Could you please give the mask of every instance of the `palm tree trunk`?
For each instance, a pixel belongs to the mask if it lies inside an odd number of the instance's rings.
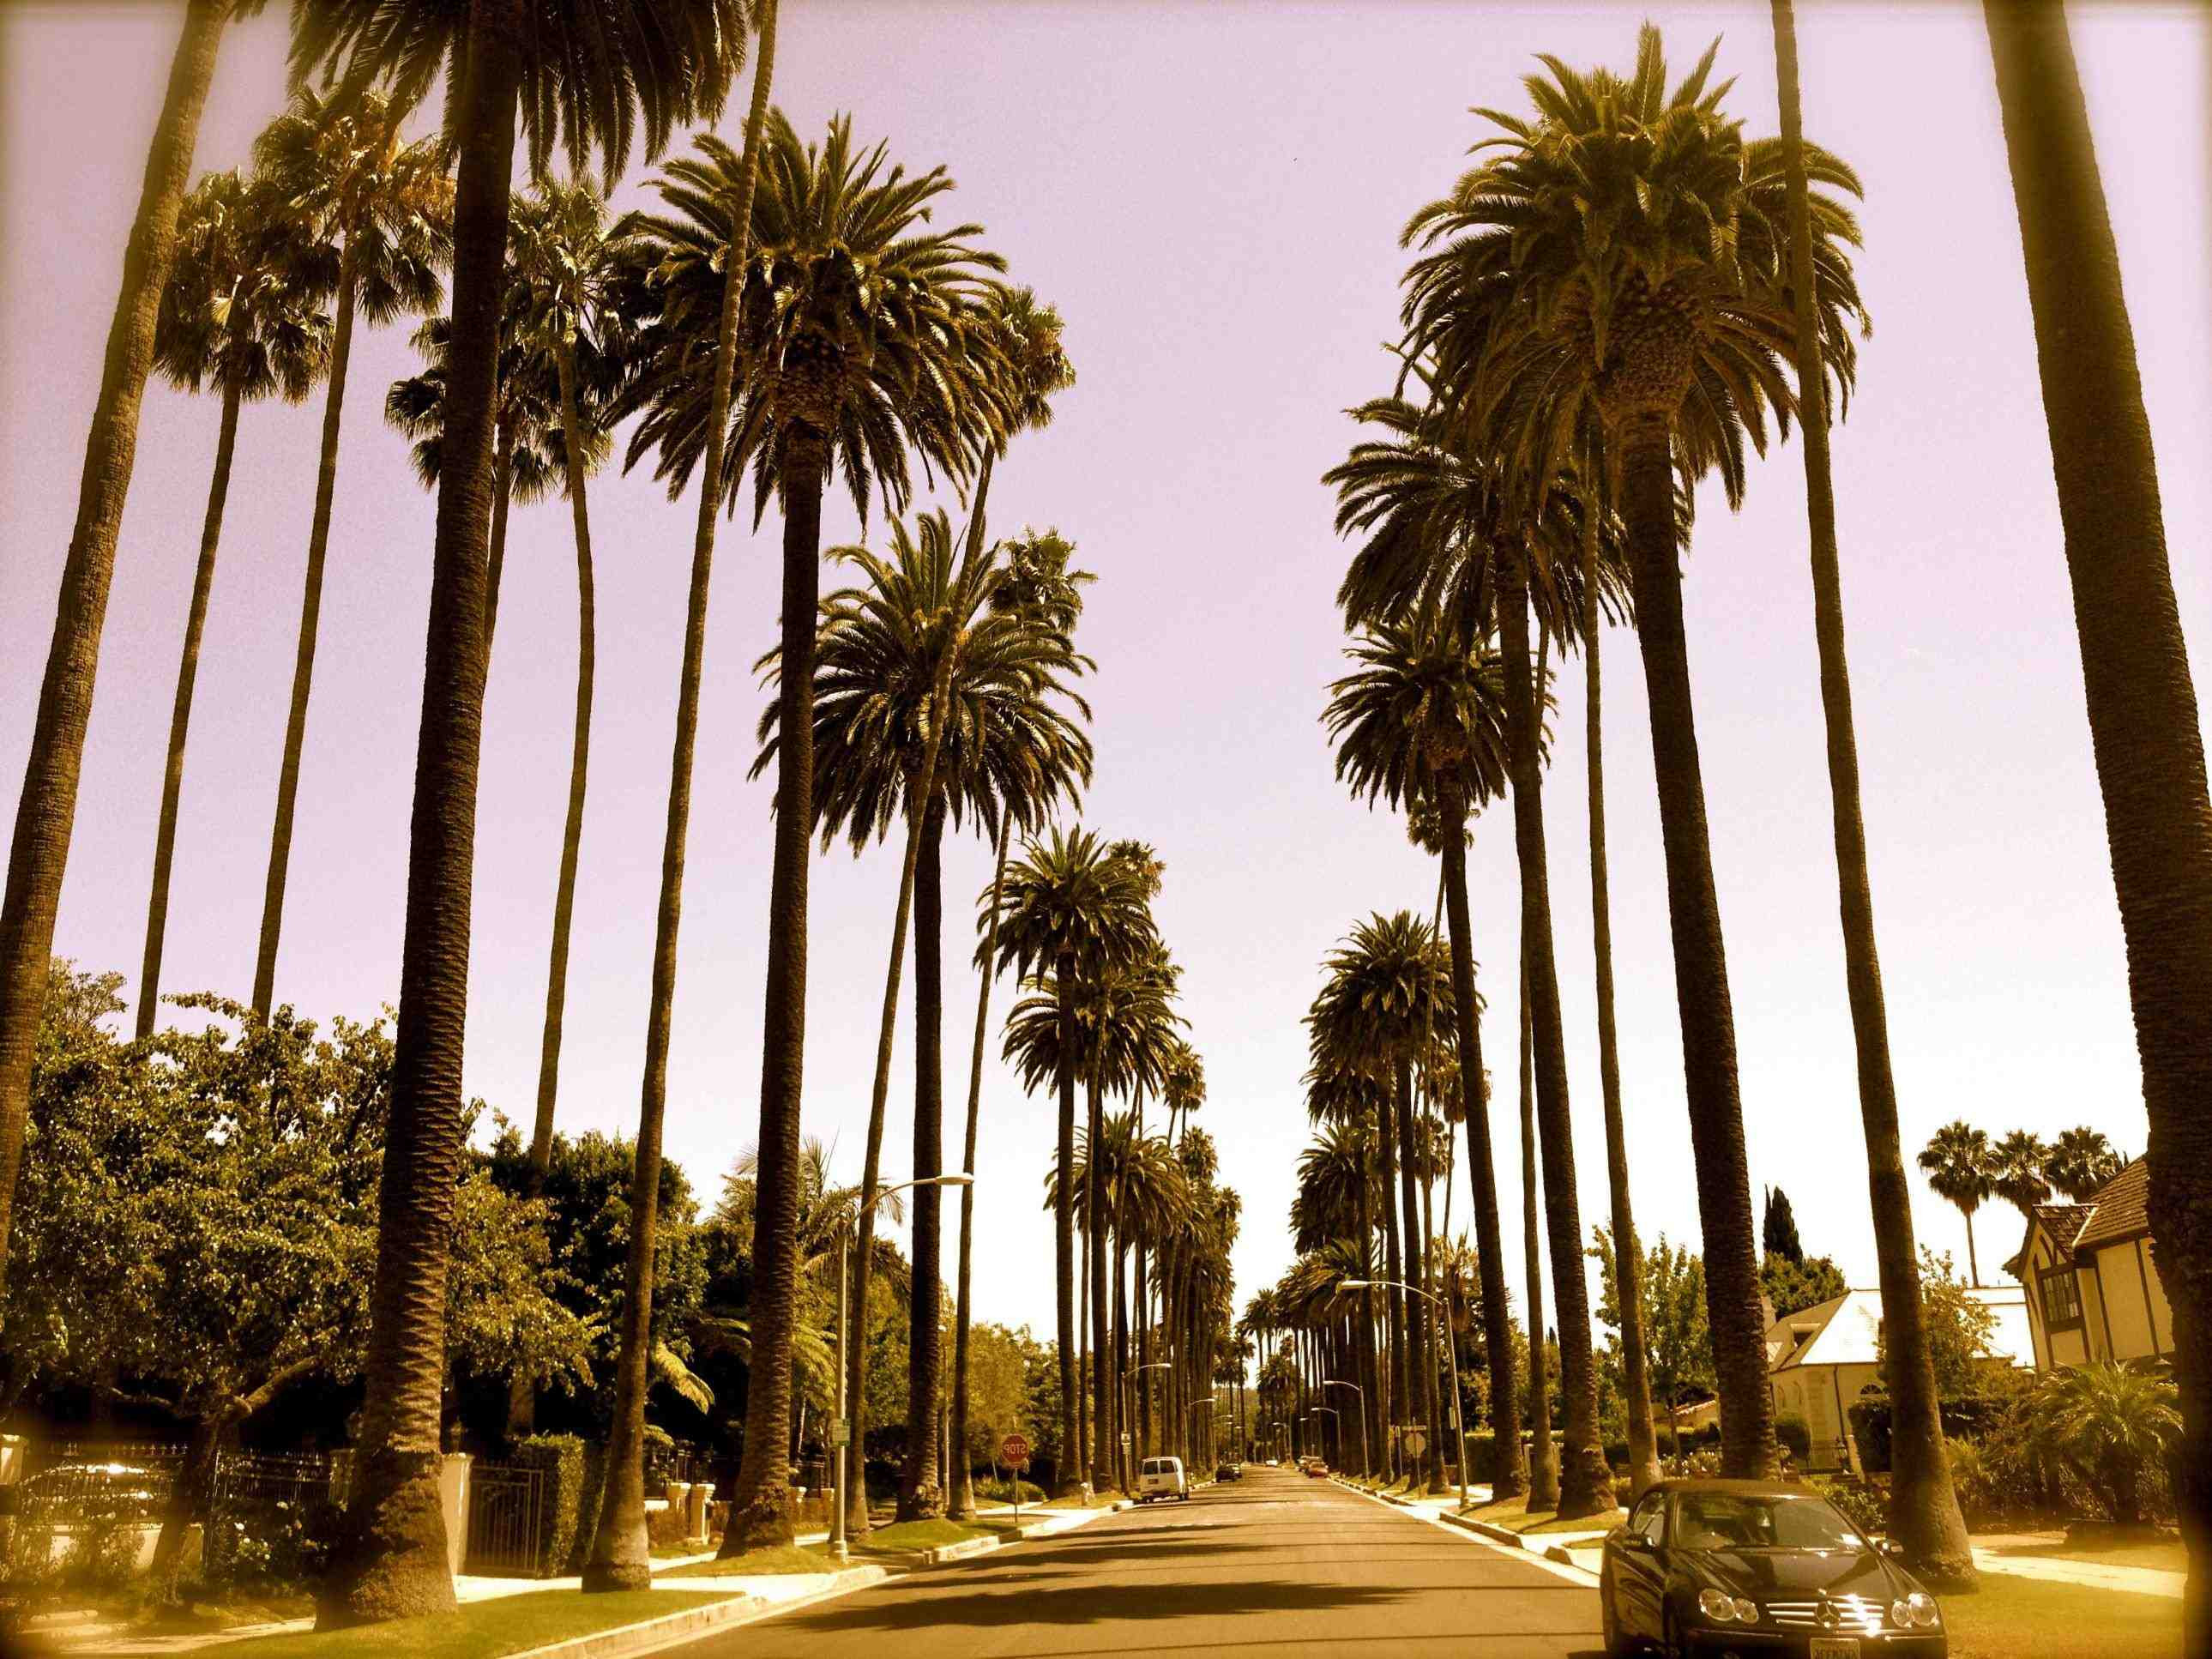
[[[1113,1245],[1113,1350],[1115,1380],[1114,1397],[1116,1465],[1120,1489],[1126,1493],[1131,1490],[1130,1448],[1123,1443],[1122,1437],[1130,1432],[1126,1391],[1120,1380],[1127,1374],[1127,1322],[1126,1248],[1117,1227]]]
[[[971,1182],[961,1194],[961,1232],[957,1270],[954,1376],[950,1438],[957,1455],[948,1513],[955,1521],[967,1518],[974,1513],[973,1491],[966,1449],[969,1443],[970,1399],[971,1263],[974,1226],[974,1176],[976,1164],[981,1095],[991,990],[994,979],[1001,898],[1012,829],[1011,815],[1000,823],[978,996],[969,1090],[963,1170]]]
[[[1970,1258],[1970,1279],[1972,1285],[1978,1288],[1980,1285],[1973,1228],[1973,1211],[1964,1211]]]
[[[907,1442],[896,1518],[902,1521],[940,1518],[945,1504],[936,1444],[941,1413],[941,1188],[917,1185],[913,1192]],[[915,884],[915,1086],[912,1176],[918,1183],[942,1174],[943,1151],[942,1004],[942,888],[941,854],[945,809],[932,793],[921,796],[921,852]],[[942,728],[942,720],[933,720],[933,732]]]
[[[1812,574],[1848,996],[1855,1031],[1857,1073],[1883,1312],[1885,1375],[1893,1407],[1891,1523],[1916,1572],[1941,1589],[1972,1589],[1977,1579],[1966,1528],[1952,1486],[1926,1328],[1875,936],[1845,641],[1825,393],[1826,378],[1816,313],[1796,38],[1791,0],[1772,0],[1781,120],[1787,161],[1792,289],[1795,295],[1799,410],[1807,477]]]
[[[1712,868],[1681,602],[1669,427],[1664,416],[1632,416],[1623,431],[1624,511],[1636,590],[1638,644],[1644,665],[1668,882],[1670,922],[1722,1435],[1722,1474],[1729,1478],[1763,1478],[1775,1464],[1776,1447],[1726,959]]]
[[[1526,1489],[1527,1473],[1520,1446],[1520,1428],[1502,1235],[1474,971],[1465,844],[1467,803],[1463,787],[1454,781],[1443,791],[1442,851],[1453,972],[1462,1114],[1469,1152],[1469,1174],[1483,1306],[1485,1346],[1494,1451],[1492,1492],[1494,1500],[1521,1495]]]
[[[1420,1388],[1409,1390],[1407,1407],[1430,1427],[1425,1452],[1419,1462],[1430,1491],[1443,1489],[1441,1437],[1428,1304],[1411,1289],[1399,1292],[1407,1322],[1409,1364],[1420,1371]],[[1409,1286],[1425,1287],[1425,1247],[1419,1201],[1417,1163],[1419,1153],[1412,1103],[1412,1068],[1409,1058],[1401,1058],[1395,1067],[1395,1092],[1398,1136],[1403,1153],[1400,1164],[1400,1188],[1406,1231],[1405,1283]]]
[[[1370,1287],[1360,1291],[1359,1323],[1363,1419],[1369,1425],[1364,1474],[1371,1479],[1377,1472],[1376,1453],[1387,1444],[1387,1429],[1382,1414],[1375,1326],[1376,1292]],[[1359,1231],[1359,1263],[1362,1275],[1371,1279],[1374,1243],[1373,1206],[1366,1150],[1363,1145],[1359,1155],[1358,1185],[1355,1204],[1355,1221]]]
[[[118,529],[131,477],[144,383],[151,368],[159,301],[174,257],[177,221],[222,32],[230,13],[230,0],[191,0],[149,153],[111,323],[100,389],[88,436],[77,511],[62,578],[0,906],[0,1290],[4,1280],[13,1195],[21,1164],[33,1060],[49,980],[55,917],[71,838],[85,733],[93,701],[100,641],[112,581]]]
[[[1099,1057],[1094,1056],[1088,1084],[1085,1225],[1086,1267],[1091,1342],[1092,1449],[1091,1468],[1094,1487],[1102,1487],[1114,1467],[1115,1447],[1111,1442],[1113,1372],[1108,1326],[1105,1200],[1102,1182],[1103,1094]],[[1103,1050],[1103,1031],[1092,1033]]]
[[[186,741],[198,663],[234,450],[241,393],[234,379],[225,380],[217,448],[181,656],[171,725],[149,905],[147,931],[136,1012],[135,1036],[142,1040],[151,1034],[155,1024]]]
[[[1059,1021],[1058,1109],[1054,1197],[1057,1351],[1060,1403],[1060,1467],[1054,1470],[1062,1496],[1089,1482],[1078,1390],[1073,1191],[1075,1089],[1074,1054],[1078,1038],[1074,990],[1075,962],[1073,954],[1063,952],[1055,962]]]
[[[495,632],[512,495],[516,436],[512,421],[499,422],[495,441],[494,498],[489,548],[485,632],[487,670]],[[569,352],[570,362],[558,370],[566,380],[574,380],[573,352]],[[564,410],[574,401],[573,386],[567,386],[562,393]],[[572,493],[578,477],[573,461],[568,469]]]
[[[1383,1211],[1386,1276],[1393,1285],[1405,1282],[1404,1262],[1397,1210],[1398,1167],[1397,1136],[1393,1112],[1387,1099],[1377,1109],[1378,1145],[1382,1158],[1382,1179],[1379,1193]],[[1393,1290],[1382,1298],[1390,1364],[1386,1397],[1387,1421],[1394,1425],[1404,1420],[1409,1398],[1403,1305],[1406,1293]]]
[[[1539,700],[1548,680],[1547,652],[1540,648],[1530,676],[1526,573],[1516,558],[1498,560],[1498,617],[1505,671],[1514,824],[1522,892],[1522,916],[1537,1092],[1536,1110],[1559,1344],[1565,1446],[1559,1474],[1559,1510],[1563,1517],[1610,1511],[1613,1507],[1610,1474],[1598,1440],[1596,1385],[1552,917],[1542,805]]]
[[[345,1524],[319,1601],[319,1628],[449,1611],[455,1604],[439,1492],[447,1279],[453,1200],[465,1150],[462,1097],[477,794],[485,672],[484,613],[497,353],[524,21],[519,0],[483,1],[472,13],[457,187],[447,399],[410,836],[406,919],[360,1436]]]
[[[2087,710],[2124,933],[2149,1127],[2148,1209],[2160,1273],[2173,1312],[2175,1373],[2184,1425],[2176,1499],[2191,1566],[2184,1604],[2185,1648],[2212,1652],[2212,818],[2199,715],[2169,564],[2152,444],[2114,242],[2063,9],[2055,0],[2009,0],[1985,6],[2036,335],[2039,373],[2082,658]]]
[[[1443,1344],[1450,1339],[1446,1304],[1423,1300],[1425,1326],[1424,1361],[1426,1374],[1424,1392],[1430,1415],[1429,1454],[1430,1490],[1433,1495],[1449,1489],[1445,1457],[1447,1440],[1443,1406],[1449,1385],[1438,1374],[1444,1363]],[[1419,1281],[1424,1289],[1440,1295],[1438,1249],[1433,1205],[1434,1182],[1425,1164],[1420,1188],[1424,1270]]]
[[[1611,939],[1601,728],[1602,702],[1598,539],[1602,506],[1595,486],[1595,457],[1584,459],[1583,592],[1583,636],[1587,678],[1586,735],[1593,937],[1600,1064],[1627,1421],[1631,1502],[1660,1477],[1650,1393],[1642,1298],[1642,1262],[1632,1218],[1620,1074]]]
[[[1530,1006],[1527,948],[1524,943],[1520,971],[1519,1088],[1527,1299],[1529,1323],[1528,1333],[1530,1432],[1532,1437],[1531,1479],[1526,1508],[1532,1511],[1557,1510],[1560,1494],[1559,1459],[1553,1442],[1542,1271],[1540,1208],[1545,1194],[1538,1183],[1533,1054],[1533,1018]]]
[[[337,302],[322,427],[318,476],[293,679],[265,885],[252,1000],[256,1013],[265,1021],[274,1007],[274,979],[280,938],[307,714],[319,634],[319,615],[334,497],[343,402],[355,320],[358,270],[355,234],[349,232],[341,257]]]

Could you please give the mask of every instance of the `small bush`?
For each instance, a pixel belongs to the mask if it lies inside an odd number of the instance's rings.
[[[549,1520],[542,1536],[538,1571],[541,1576],[555,1576],[566,1566],[577,1545],[589,1462],[585,1442],[573,1435],[538,1435],[519,1441],[511,1450],[512,1461],[519,1466],[546,1471]]]
[[[1488,1483],[1495,1479],[1497,1464],[1496,1437],[1493,1431],[1483,1430],[1470,1432],[1467,1437],[1468,1477],[1472,1482]]]
[[[1810,1460],[1811,1437],[1808,1425],[1803,1419],[1794,1415],[1786,1415],[1777,1418],[1775,1426],[1778,1440],[1801,1465]]]
[[[1024,1504],[1042,1503],[1046,1496],[1042,1489],[1025,1480],[1012,1482],[1005,1480],[986,1479],[974,1483],[975,1495],[978,1500],[999,1503],[1019,1502]],[[1018,1501],[1014,1489],[1018,1484],[1019,1491]]]
[[[1811,1484],[1862,1535],[1873,1536],[1887,1531],[1887,1502],[1880,1491],[1872,1486],[1844,1479],[1811,1478]]]

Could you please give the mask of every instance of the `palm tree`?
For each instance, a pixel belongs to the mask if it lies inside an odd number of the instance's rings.
[[[1528,949],[1524,945],[1520,969],[1519,1092],[1524,1227],[1523,1238],[1528,1324],[1527,1380],[1532,1449],[1527,1509],[1533,1511],[1562,1509],[1560,1457],[1553,1443],[1541,1250],[1545,1194],[1539,1185],[1534,1074],[1534,1020],[1529,992]]]
[[[1049,1073],[1057,1088],[1059,1115],[1056,1168],[1072,1169],[1074,1162],[1076,1086],[1079,1054],[1078,991],[1082,976],[1133,959],[1148,949],[1155,939],[1141,873],[1114,855],[1094,832],[1078,828],[1027,842],[1022,859],[1008,869],[993,920],[998,936],[996,962],[1023,978],[1049,975],[1055,1027]],[[1056,1300],[1061,1445],[1079,1484],[1091,1478],[1079,1444],[1075,1361],[1075,1292],[1072,1194],[1063,1186],[1055,1217]],[[1025,1089],[1042,1081],[1047,1073],[1033,1066],[1024,1070]]]
[[[2200,716],[2167,555],[2153,448],[2115,244],[2062,3],[2055,0],[1984,4],[2023,246],[2043,397],[2083,664],[2087,705],[2124,933],[2149,1127],[2148,1215],[2174,1311],[2184,1469],[2212,1468],[2212,1235],[2197,1218],[2212,1212],[2212,1005],[2202,990],[2212,979],[2212,815]],[[2200,1477],[2176,1493],[2191,1568],[2185,1612],[2185,1643],[2212,1650],[2212,1486]]]
[[[997,823],[1009,806],[1029,811],[1066,792],[1072,799],[1090,777],[1091,744],[1059,700],[1089,715],[1069,684],[1088,666],[1063,634],[1007,601],[1010,573],[999,549],[961,552],[945,513],[921,514],[913,532],[894,519],[890,556],[851,546],[831,555],[860,568],[865,580],[823,601],[814,670],[815,815],[825,844],[842,833],[857,854],[902,819],[908,828],[884,1013],[894,1021],[909,900],[915,903],[917,1114],[913,1172],[918,1181],[940,1173],[941,845],[946,818]],[[909,1355],[915,1378],[910,1412],[909,1455],[934,1443],[933,1398],[939,1369],[934,1326],[917,1312]],[[917,1310],[935,1306],[941,1279],[935,1247],[938,1188],[916,1189],[913,1270]],[[892,1030],[879,1030],[863,1200],[877,1189],[888,1092]],[[864,1344],[849,1344],[848,1417],[865,1425]],[[775,761],[780,733],[776,703],[763,713],[756,775]],[[864,1309],[872,1215],[864,1211],[859,1224],[861,1270],[856,1305]],[[901,1503],[930,1507],[923,1494],[918,1469]],[[864,1495],[856,1489],[847,1500],[860,1510],[850,1525],[866,1530]]]
[[[408,107],[368,92],[329,100],[306,87],[295,93],[290,107],[256,138],[256,166],[283,202],[300,247],[296,257],[336,260],[336,308],[299,635],[264,891],[252,1003],[264,1021],[274,1007],[275,980],[334,496],[343,411],[356,315],[376,326],[436,307],[443,293],[440,273],[453,258],[453,186],[450,150],[438,140],[403,143],[400,129]]]
[[[1844,621],[1828,434],[1826,372],[1815,302],[1810,184],[1805,155],[1796,33],[1792,0],[1773,0],[1772,9],[1787,191],[1790,288],[1793,302],[1796,380],[1806,468],[1815,620],[1836,847],[1847,990],[1852,1017],[1884,1320],[1885,1376],[1893,1407],[1891,1526],[1919,1574],[1944,1589],[1972,1589],[1976,1576],[1966,1528],[1952,1486],[1925,1322],[1875,937]]]
[[[1768,410],[1784,422],[1795,408],[1781,362],[1795,344],[1782,145],[1747,140],[1720,109],[1728,85],[1709,85],[1718,42],[1670,93],[1659,32],[1644,27],[1633,74],[1579,73],[1554,60],[1526,82],[1537,112],[1533,120],[1492,112],[1499,153],[1465,174],[1451,195],[1417,213],[1406,234],[1428,251],[1407,277],[1408,350],[1435,353],[1454,411],[1493,432],[1516,472],[1553,478],[1590,419],[1601,422],[1619,479],[1648,685],[1710,1310],[1721,1397],[1724,1473],[1763,1475],[1776,1456],[1725,954],[1713,878],[1681,607],[1676,477],[1718,470],[1732,501],[1741,494],[1745,441],[1763,452]],[[1813,203],[1820,326],[1832,374],[1847,388],[1856,366],[1849,322],[1863,315],[1845,250],[1856,231],[1846,210],[1825,194]],[[1806,165],[1821,185],[1853,191],[1856,182],[1840,161],[1814,149]]]
[[[293,404],[303,401],[328,364],[331,320],[319,308],[329,288],[326,272],[295,258],[283,234],[280,206],[269,185],[232,171],[206,175],[183,204],[178,224],[176,260],[162,293],[154,341],[155,363],[172,383],[194,393],[209,386],[221,392],[222,410],[214,468],[185,635],[170,731],[136,1018],[136,1036],[149,1036],[155,1023],[187,732],[242,404],[277,395]]]
[[[630,444],[630,460],[657,449],[656,473],[679,488],[711,441],[729,459],[720,489],[732,507],[746,466],[754,469],[756,520],[775,492],[784,512],[776,832],[770,899],[760,1137],[764,1218],[784,1212],[798,1147],[805,1024],[807,854],[815,794],[811,705],[823,495],[833,466],[841,466],[864,522],[872,484],[897,511],[908,494],[908,447],[957,478],[1006,430],[1006,376],[1000,337],[986,326],[985,301],[1002,260],[970,245],[981,227],[922,229],[935,199],[953,187],[942,167],[913,176],[889,163],[886,145],[856,149],[847,117],[834,118],[822,146],[804,146],[781,112],[770,110],[759,148],[759,191],[750,197],[750,251],[734,296],[723,272],[744,161],[709,134],[655,183],[671,212],[631,217],[643,288],[657,313],[641,344],[641,371],[619,409],[645,411]],[[763,1229],[768,1385],[748,1393],[746,1453],[722,1548],[729,1553],[791,1540],[787,1486],[788,1367],[781,1363],[792,1282],[778,1226]],[[698,382],[703,355],[720,339],[734,339],[737,368],[726,420],[717,420]]]
[[[190,0],[154,133],[123,266],[81,478],[78,509],[65,562],[0,903],[0,1290],[3,1290],[12,1201],[21,1164],[33,1060],[50,980],[53,928],[70,842],[84,742],[121,519],[131,482],[143,388],[152,366],[161,295],[167,282],[200,120],[226,24],[258,11],[264,0]]]
[[[2003,1136],[1992,1148],[1990,1172],[1993,1194],[2018,1207],[2024,1223],[2034,1206],[2049,1201],[2052,1188],[2043,1170],[2050,1149],[2031,1131],[2015,1130]]]
[[[1960,1208],[1966,1225],[1971,1282],[1978,1288],[1979,1281],[1972,1221],[1979,1205],[1995,1194],[1994,1155],[1986,1133],[1959,1120],[1938,1128],[1917,1158],[1936,1194]]]
[[[447,128],[458,153],[448,392],[410,854],[409,893],[360,1447],[343,1533],[320,1602],[325,1627],[434,1611],[453,1606],[446,1540],[436,1498],[446,1269],[452,1200],[463,1151],[462,1074],[476,799],[486,657],[486,563],[510,197],[518,125],[541,173],[558,137],[579,173],[596,150],[611,177],[625,168],[642,116],[646,149],[657,154],[678,123],[715,116],[744,56],[744,0],[551,0],[525,9],[519,0],[489,0],[465,10],[430,0],[329,0],[295,14],[295,75],[332,74],[353,94],[388,76],[396,106],[411,108],[441,73],[448,76]]]
[[[2104,1133],[2087,1125],[2063,1131],[2048,1150],[2042,1173],[2050,1184],[2073,1203],[2084,1203],[2124,1168],[2124,1160],[2114,1152]]]

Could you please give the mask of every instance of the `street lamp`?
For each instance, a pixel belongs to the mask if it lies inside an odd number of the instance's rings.
[[[1449,1304],[1441,1297],[1423,1288],[1396,1280],[1347,1279],[1341,1287],[1353,1290],[1374,1287],[1401,1290],[1421,1296],[1443,1310],[1443,1323],[1451,1379],[1451,1402],[1450,1422],[1455,1441],[1459,1474],[1460,1507],[1463,1510],[1468,1505],[1466,1436],[1461,1413],[1461,1393],[1456,1361],[1456,1343],[1450,1328]]]
[[[1363,1467],[1363,1473],[1371,1479],[1374,1472],[1368,1443],[1367,1418],[1364,1390],[1359,1385],[1339,1379],[1328,1378],[1323,1380],[1323,1387],[1332,1386],[1348,1389],[1361,1396],[1361,1406],[1358,1414]]]
[[[847,1382],[849,1354],[855,1350],[845,1345],[856,1342],[857,1333],[848,1330],[848,1278],[853,1238],[858,1219],[885,1199],[902,1191],[924,1188],[966,1188],[974,1185],[974,1176],[963,1173],[916,1179],[890,1186],[879,1186],[874,1196],[858,1205],[842,1223],[839,1252],[838,1304],[836,1327],[838,1334],[836,1420],[833,1432],[836,1474],[832,1504],[831,1555],[841,1565],[849,1561],[845,1524],[847,1491],[854,1426],[848,1414]]]
[[[1335,1426],[1340,1457],[1341,1454],[1340,1414],[1337,1408],[1315,1404],[1308,1407],[1309,1415],[1325,1413],[1337,1419]]]

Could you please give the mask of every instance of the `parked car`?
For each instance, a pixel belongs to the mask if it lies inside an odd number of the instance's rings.
[[[1783,1482],[1679,1479],[1655,1484],[1603,1545],[1600,1590],[1606,1653],[1613,1659],[1655,1652],[1673,1659],[1728,1654],[1784,1654],[1800,1659],[1948,1659],[1948,1640],[1938,1604],[1898,1561],[1893,1547],[1864,1537],[1818,1493]]]
[[[1234,1462],[1224,1462],[1218,1466],[1215,1477],[1218,1482],[1237,1481],[1242,1478],[1242,1466]]]
[[[1302,1461],[1302,1465],[1308,1477],[1319,1479],[1327,1477],[1329,1472],[1325,1461],[1317,1456],[1309,1456]]]
[[[1158,1499],[1179,1498],[1188,1502],[1192,1493],[1180,1458],[1166,1456],[1145,1459],[1141,1464],[1136,1502],[1141,1504]]]

